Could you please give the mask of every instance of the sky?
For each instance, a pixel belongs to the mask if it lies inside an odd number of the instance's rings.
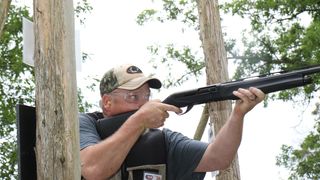
[[[100,79],[105,71],[116,65],[130,62],[136,64],[147,74],[155,73],[160,80],[164,80],[166,69],[162,67],[156,70],[152,69],[149,62],[150,56],[147,50],[147,46],[157,43],[164,44],[175,41],[177,45],[191,44],[198,46],[200,42],[197,32],[187,31],[184,35],[175,23],[164,24],[154,23],[141,27],[136,24],[135,18],[139,12],[146,8],[154,6],[151,0],[128,1],[94,1],[92,13],[86,15],[87,19],[85,25],[75,27],[80,30],[80,42],[81,50],[89,54],[89,58],[86,63],[82,64],[81,71],[77,72],[77,82],[79,87],[84,87],[92,81],[88,76]],[[276,161],[276,157],[280,152],[281,144],[296,145],[303,140],[303,136],[312,128],[313,120],[309,116],[312,106],[302,108],[300,104],[277,102],[270,102],[267,108],[260,104],[245,117],[244,131],[241,145],[238,152],[240,165],[240,172],[242,180],[279,180],[286,179],[286,171],[275,165]],[[178,116],[174,114],[170,114],[170,118],[165,122],[165,127],[182,133],[192,138],[200,115],[202,111],[202,105],[198,105],[185,115]],[[168,89],[164,89],[159,92],[153,92],[153,97],[159,99],[163,99],[172,93],[184,90],[193,89],[198,87],[205,86],[205,75],[197,81],[192,80],[178,87]],[[248,22],[242,21],[236,17],[225,17],[222,22],[223,30],[228,32],[233,37],[240,39],[241,30],[247,26]],[[90,92],[85,92],[85,96],[90,99],[93,103],[98,104],[99,96],[99,92],[96,88],[96,93]],[[202,141],[208,141],[207,135],[208,125]],[[234,67],[230,64],[229,68],[230,76]],[[206,179],[213,179],[210,173],[207,173]],[[177,67],[177,72],[184,68]]]

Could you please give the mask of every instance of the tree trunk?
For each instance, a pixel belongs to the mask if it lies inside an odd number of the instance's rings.
[[[75,53],[74,36],[74,20],[73,1],[65,0],[66,1],[56,0],[34,0],[34,21],[35,43],[35,68],[37,124],[36,147],[37,171],[37,179],[80,179],[79,140],[79,131],[76,89]]]
[[[204,104],[206,105],[204,106],[202,114],[200,118],[199,123],[195,132],[193,139],[197,140],[201,140],[202,137],[206,126],[209,118],[208,108],[208,104]]]
[[[224,82],[228,80],[228,68],[226,54],[220,21],[219,9],[217,0],[197,0],[198,7],[200,28],[200,37],[201,39],[205,57],[207,80],[207,84],[211,84],[215,83]],[[208,108],[210,119],[211,124],[213,124],[212,129],[216,135],[220,129],[224,124],[228,118],[231,112],[232,105],[230,101],[224,101],[218,102],[210,103]],[[240,180],[240,173],[237,155],[230,166],[227,170],[220,171],[216,178],[218,180]]]
[[[11,0],[0,0],[0,37],[1,37],[4,26],[7,18],[11,2]]]

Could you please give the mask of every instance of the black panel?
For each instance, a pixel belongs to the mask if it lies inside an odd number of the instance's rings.
[[[27,106],[23,105],[18,105],[16,106],[17,116],[17,129],[18,151],[18,175],[20,180],[37,180],[36,163],[35,153],[36,135],[36,112],[34,107]]]

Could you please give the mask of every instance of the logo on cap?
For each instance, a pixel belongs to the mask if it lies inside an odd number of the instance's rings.
[[[138,67],[134,66],[130,66],[127,70],[128,75],[129,74],[142,73],[142,72]]]

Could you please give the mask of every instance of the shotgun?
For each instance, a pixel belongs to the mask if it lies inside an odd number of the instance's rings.
[[[320,65],[315,66],[311,66],[296,70],[287,72],[288,71],[283,71],[279,72],[260,76],[222,83],[214,84],[190,90],[175,93],[170,95],[162,102],[176,106],[180,108],[187,107],[186,111],[184,113],[188,112],[191,108],[195,105],[217,101],[232,100],[239,99],[233,95],[233,91],[242,88],[246,89],[250,87],[255,87],[263,91],[265,94],[288,89],[304,86],[313,82],[311,74],[320,73]],[[130,116],[137,111],[131,111],[122,114],[97,120],[96,127],[99,134],[102,139],[103,139],[113,134],[127,119]]]

